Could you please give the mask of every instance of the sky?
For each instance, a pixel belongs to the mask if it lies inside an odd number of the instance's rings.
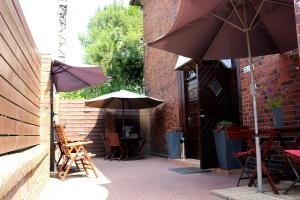
[[[30,29],[38,49],[40,53],[51,54],[53,59],[57,56],[58,32],[58,19],[57,15],[58,7],[58,0],[19,0],[25,16],[28,25]],[[80,43],[78,39],[78,34],[86,33],[89,20],[95,13],[98,8],[102,8],[107,5],[111,4],[114,0],[68,0],[67,21],[67,30],[66,34],[67,40],[66,59],[66,63],[73,64],[78,64],[83,63],[82,59],[83,53]],[[125,6],[129,4],[129,0],[122,0]]]

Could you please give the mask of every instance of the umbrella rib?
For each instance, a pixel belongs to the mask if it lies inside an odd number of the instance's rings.
[[[142,100],[143,101],[148,105],[150,105],[143,97]],[[151,107],[152,109],[152,106]]]
[[[206,53],[208,52],[210,48],[213,44],[219,35],[222,29],[223,29],[226,23],[227,25],[229,21],[228,20],[224,20],[222,17],[221,20],[223,20],[225,23],[222,24],[219,30],[217,35],[214,38],[210,44],[210,46],[206,49]],[[228,16],[227,18],[229,18],[233,15],[234,11],[233,9]],[[244,30],[239,27],[238,26],[238,30],[242,30],[240,31],[245,32],[245,30]],[[214,16],[218,18],[218,17],[214,15]],[[235,26],[237,25],[232,24]]]
[[[271,0],[263,0],[270,3],[272,3],[282,5],[291,7],[295,7],[294,6],[293,4],[289,4],[281,2],[279,2]],[[255,29],[261,22],[262,21],[258,21],[254,26],[253,24],[253,29]],[[250,29],[252,28],[252,24],[251,23]],[[252,23],[254,23],[254,19],[253,22]]]
[[[114,98],[111,98],[107,103],[103,104],[103,108],[104,108],[114,100]]]
[[[219,19],[230,25],[239,30],[243,32],[245,32],[245,30],[238,26],[225,19],[210,11],[209,13]],[[230,15],[232,15],[233,11],[232,11]]]
[[[280,52],[280,50],[278,46],[272,37],[269,33],[269,32],[266,26],[261,22],[260,21],[257,25],[258,27],[259,23],[261,23],[263,27],[263,28],[266,30],[262,32],[267,36],[265,37],[268,37],[270,39],[275,46],[278,52]],[[248,6],[253,13],[256,13],[255,9],[252,7],[248,0],[244,1],[247,2],[245,3],[249,5]]]
[[[249,29],[250,31],[255,21],[256,20],[261,9],[262,8],[265,1],[266,0],[263,0],[260,5],[260,6],[255,15],[249,27]]]
[[[287,6],[294,7],[294,4],[290,4],[282,2],[280,2],[272,0],[265,0],[265,1],[276,4],[283,5]]]
[[[234,4],[232,0],[230,0],[231,3],[234,9],[234,10],[238,17],[244,28],[245,30],[246,27],[242,19],[241,18],[241,17],[238,12],[236,8],[236,7],[239,3],[240,1],[237,2],[236,5]]]
[[[53,75],[61,73],[66,70],[66,71],[72,67],[68,66],[67,67],[69,68],[65,69],[63,67],[67,65],[58,64],[60,65],[57,65],[58,67],[59,68],[50,74],[54,74]],[[61,71],[58,70],[62,69],[61,70]],[[57,72],[58,71],[60,72]]]

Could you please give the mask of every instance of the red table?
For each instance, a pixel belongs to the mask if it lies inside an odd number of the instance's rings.
[[[288,149],[289,148],[287,144],[283,141],[282,136],[283,133],[300,133],[300,128],[275,128],[271,129],[259,129],[259,132],[260,136],[264,136],[268,138],[267,141],[262,150],[262,171],[265,176],[266,176],[271,187],[273,192],[278,195],[278,191],[275,185],[274,179],[269,172],[268,168],[265,162],[271,150],[272,144],[275,139],[279,139],[280,143],[280,145],[284,147],[284,149]],[[248,186],[252,186],[254,183],[254,181],[257,177],[257,173],[255,169],[254,172],[248,184]],[[287,167],[288,163],[284,162],[282,169],[283,173]],[[298,136],[296,140],[296,144],[294,145],[299,145],[300,143],[300,137]],[[282,174],[278,177],[277,178],[276,176],[278,183],[281,178]],[[294,148],[296,147],[291,147]]]

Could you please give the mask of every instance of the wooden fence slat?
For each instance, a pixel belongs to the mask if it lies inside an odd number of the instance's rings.
[[[0,154],[1,154],[16,150],[32,146],[40,143],[40,136],[4,136],[0,137]]]
[[[39,126],[36,126],[20,122],[12,119],[1,117],[0,118],[0,135],[4,135],[2,134],[8,135],[6,134],[13,135],[40,135],[39,130]]]
[[[4,96],[6,98],[15,103],[21,107],[34,114],[38,117],[40,113],[40,109],[31,102],[18,91],[14,88],[1,77],[0,78],[0,95]]]
[[[84,119],[93,120],[104,120],[104,116],[95,116],[97,115],[92,116],[86,115],[88,116],[82,115],[73,115],[75,116],[69,115],[65,115],[60,112],[59,113],[59,118],[62,120],[86,120]]]
[[[0,52],[3,57],[8,63],[11,67],[12,65],[15,71],[22,79],[26,84],[27,86],[33,90],[35,94],[39,94],[39,89],[35,84],[18,61],[13,53],[6,43],[3,37],[1,35],[0,38]],[[1,8],[1,3],[0,6]]]
[[[75,128],[71,127],[66,129],[68,130],[66,131],[75,132],[79,132],[77,133],[84,132],[89,132],[93,131],[97,132],[98,131],[100,132],[104,130],[104,126],[103,128]]]
[[[21,91],[24,96],[25,96],[38,107],[40,106],[38,97],[37,96],[33,91],[29,89],[29,88],[15,73],[5,61],[0,55],[0,67],[1,65],[0,76],[9,81],[11,85],[15,86],[14,87],[19,89],[19,91]]]
[[[28,25],[27,23],[23,12],[19,1],[13,0],[14,4],[21,21],[23,25],[23,27],[26,33],[31,44],[31,51],[30,51],[33,57],[33,58],[38,66],[40,68],[41,63],[39,55],[39,53],[32,35]],[[40,71],[40,69],[38,70]]]
[[[40,121],[39,117],[27,112],[21,108],[17,106],[9,101],[0,96],[0,114],[25,122],[36,125],[38,126]]]
[[[20,42],[20,44],[22,40],[25,44],[24,46],[26,46],[29,53],[32,53],[31,48],[32,50],[32,47],[27,35],[24,29],[23,25],[20,20],[19,16],[12,1],[10,0],[6,0],[4,5],[2,6],[5,7],[9,11],[8,16],[11,17],[14,22],[15,23],[11,23],[11,25],[15,24],[18,28],[16,33],[14,34],[17,35],[19,33],[22,39]],[[33,73],[34,73],[36,77],[39,77],[38,64],[34,62],[34,61],[31,54],[30,56],[27,57],[27,58],[31,64],[31,69]]]
[[[60,123],[65,124],[93,124],[104,123],[104,119],[96,119],[98,120],[85,119],[79,120],[81,119],[61,119],[60,117]]]
[[[25,56],[24,53],[20,47],[21,45],[17,43],[15,39],[4,20],[2,16],[0,16],[0,27],[2,27],[0,30],[0,32],[2,36],[13,51],[19,61],[24,65],[23,67],[29,71],[31,70],[30,67],[30,65]],[[30,77],[37,87],[39,87],[39,80],[34,73],[29,73],[29,75]]]
[[[87,132],[85,131],[81,131],[81,132],[85,132],[86,133],[90,136],[95,136],[100,135],[104,133],[104,129],[100,131],[91,131]],[[65,133],[69,135],[69,134],[78,135],[80,132],[76,131],[72,131],[71,129],[71,131],[67,129],[66,128]]]

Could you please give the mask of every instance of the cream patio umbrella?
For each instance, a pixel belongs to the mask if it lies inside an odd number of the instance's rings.
[[[104,95],[88,100],[85,101],[85,105],[90,107],[103,108],[118,109],[122,109],[122,127],[123,136],[124,138],[124,115],[125,109],[146,109],[155,107],[163,103],[163,101],[150,97],[131,92],[125,90],[122,90],[115,92]]]

